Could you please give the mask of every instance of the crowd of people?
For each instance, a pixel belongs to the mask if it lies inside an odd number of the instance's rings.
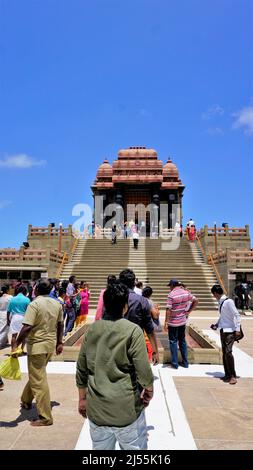
[[[111,235],[111,240],[112,244],[116,244],[117,242],[117,237],[128,239],[126,238],[132,238],[133,242],[133,248],[138,249],[139,240],[140,236],[144,236],[145,234],[145,225],[144,221],[141,222],[140,227],[139,227],[137,223],[130,221],[131,222],[126,222],[120,226],[117,226],[116,222],[113,222],[112,226]]]
[[[0,347],[4,347],[8,341],[8,335],[10,336],[12,349],[18,334],[22,328],[24,316],[29,305],[36,297],[36,291],[37,281],[33,283],[29,282],[24,282],[20,279],[13,285],[6,284],[1,287],[0,294]],[[89,309],[90,293],[89,284],[85,281],[77,282],[75,276],[71,276],[68,280],[59,281],[58,279],[49,279],[50,289],[49,296],[59,302],[63,310],[64,330],[64,336],[71,332],[74,327],[86,322]]]
[[[116,244],[118,239],[126,239],[130,238],[133,239],[133,245],[136,250],[138,247],[139,238],[145,237],[147,228],[144,220],[139,221],[130,220],[118,224],[114,220],[109,230],[109,234],[111,234],[111,238],[112,244]],[[194,220],[190,218],[184,230],[183,226],[178,220],[175,224],[173,229],[176,236],[182,237],[186,236],[189,241],[192,242],[196,241],[197,231]],[[76,238],[82,238],[87,239],[91,238],[98,239],[103,237],[107,230],[103,229],[104,228],[100,225],[93,222],[86,227],[82,233],[76,230],[73,231]],[[157,226],[152,222],[149,228],[151,238],[156,238],[163,233],[163,223],[161,220]]]
[[[189,367],[187,345],[185,334],[188,316],[197,306],[198,300],[179,279],[171,279],[167,284],[169,288],[164,326],[160,320],[160,306],[152,301],[153,290],[151,286],[144,286],[131,269],[124,269],[118,276],[112,275],[108,276],[107,285],[101,290],[94,322],[88,328],[81,347],[77,363],[76,380],[79,396],[78,410],[81,415],[89,419],[93,449],[101,450],[114,449],[117,440],[122,449],[129,450],[147,449],[147,428],[145,418],[145,410],[153,396],[153,375],[150,364],[159,364],[159,354],[157,342],[157,333],[163,330],[167,333],[171,357],[170,368]],[[31,422],[31,426],[48,426],[54,424],[50,403],[50,395],[46,373],[46,367],[54,352],[61,354],[63,350],[63,338],[74,326],[86,320],[88,314],[90,293],[88,284],[84,282],[78,283],[72,275],[67,282],[54,279],[39,279],[29,292],[22,282],[17,283],[13,297],[8,292],[8,286],[2,286],[0,297],[0,309],[1,327],[4,319],[12,334],[11,348],[14,355],[20,346],[26,344],[28,365],[28,381],[21,396],[21,407],[25,410],[30,409],[35,398],[39,418]],[[240,326],[240,316],[232,300],[224,296],[221,286],[215,285],[212,289],[212,293],[219,303],[220,317],[216,324],[212,325],[213,329],[220,328],[224,367],[225,371],[224,381],[234,386],[237,381],[232,350],[234,341],[239,338]],[[182,362],[178,363],[178,350],[180,350]],[[0,388],[4,387],[0,377]]]
[[[147,450],[147,429],[145,417],[145,410],[153,396],[153,376],[145,349],[149,352],[146,339],[150,340],[151,358],[154,365],[159,362],[155,330],[159,332],[159,306],[152,303],[152,289],[149,285],[143,288],[141,281],[136,280],[133,271],[128,269],[121,272],[118,279],[113,275],[108,278],[107,288],[101,292],[100,308],[93,325],[89,328],[82,345],[77,364],[76,382],[79,392],[79,414],[89,419],[91,439],[94,450],[113,450],[117,440],[122,450]],[[168,295],[164,330],[168,332],[171,355],[171,367],[177,369],[179,365],[185,368],[189,368],[185,332],[187,319],[190,313],[197,306],[198,301],[184,285],[176,279],[171,279],[168,284],[170,291]],[[237,381],[232,350],[234,342],[239,338],[240,324],[240,316],[235,308],[233,301],[225,296],[219,284],[212,287],[212,292],[219,304],[220,318],[213,328],[220,328],[225,373],[223,380],[231,385],[235,385]],[[178,365],[178,347],[181,353],[182,363]]]
[[[146,225],[144,221],[139,224],[133,221],[123,223],[118,227],[115,221],[112,223],[111,236],[111,240],[112,244],[116,244],[118,237],[127,239],[132,237],[134,249],[138,249],[139,241],[140,237],[146,237]],[[182,237],[186,236],[190,242],[195,242],[197,235],[197,231],[195,223],[192,218],[187,223],[185,231],[182,225],[177,221],[174,227],[174,231],[175,235],[182,238]],[[158,230],[154,227],[150,227],[150,233],[151,237],[156,238],[158,237]],[[159,226],[159,231],[161,235],[163,231],[163,225],[161,220]],[[97,238],[96,231],[95,229],[95,238]]]
[[[235,287],[234,290],[234,294],[235,304],[238,309],[244,310],[248,310],[251,308],[253,311],[253,282],[251,281],[247,281],[247,279],[241,279],[243,280],[237,282]]]

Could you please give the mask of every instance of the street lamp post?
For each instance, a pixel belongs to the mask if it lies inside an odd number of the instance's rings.
[[[58,253],[61,253],[62,249],[62,225],[64,224],[60,223],[59,225],[58,240]]]

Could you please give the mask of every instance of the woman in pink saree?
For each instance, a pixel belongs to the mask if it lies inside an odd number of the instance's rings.
[[[83,288],[79,295],[80,295],[80,313],[77,318],[78,323],[76,321],[76,324],[79,324],[85,322],[86,322],[89,308],[90,291],[87,283],[84,283]]]
[[[196,239],[196,228],[194,224],[193,226],[189,227],[189,233],[188,231],[189,237],[189,241],[194,242]]]

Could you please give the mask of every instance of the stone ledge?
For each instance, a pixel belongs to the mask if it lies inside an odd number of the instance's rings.
[[[87,323],[83,324],[82,326],[82,324],[76,328],[74,328],[69,334],[68,333],[64,339],[64,347],[67,346],[73,346],[78,340],[82,335],[84,335],[89,325],[90,324]]]
[[[207,335],[204,335],[202,331],[195,326],[190,324],[185,331],[201,346],[195,348],[187,345],[188,349],[188,359],[190,364],[213,364],[222,365],[222,354],[221,350],[214,341],[210,340]],[[158,346],[160,363],[166,364],[171,362],[171,354],[169,348],[168,340],[168,336],[166,332],[157,333],[158,342]],[[182,359],[180,351],[178,351],[178,360],[180,363]]]
[[[187,334],[201,346],[199,347],[192,347],[188,345],[188,358],[190,364],[213,364],[222,365],[222,354],[221,350],[214,341],[210,340],[207,335],[204,335],[202,331],[191,323],[187,328]],[[85,334],[90,324],[87,323],[74,330],[66,338],[64,342],[64,352],[59,356],[54,355],[52,358],[53,361],[76,361],[80,350],[80,346],[74,346],[78,340]],[[168,342],[168,336],[164,331],[157,334],[160,364],[166,364],[171,362],[171,355]],[[178,351],[178,359],[180,363],[182,360],[180,351]]]

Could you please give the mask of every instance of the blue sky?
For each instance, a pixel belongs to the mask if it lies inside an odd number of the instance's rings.
[[[112,162],[120,148],[138,145],[155,148],[164,163],[170,155],[179,168],[181,177],[186,186],[184,201],[184,218],[193,217],[198,225],[227,222],[232,226],[253,225],[252,201],[253,109],[253,3],[249,0],[111,0],[0,0],[0,214],[1,218],[0,247],[19,246],[26,238],[28,224],[43,226],[51,222],[68,224],[74,222],[71,209],[75,203],[92,203],[90,186],[95,177],[97,167],[106,157]]]

